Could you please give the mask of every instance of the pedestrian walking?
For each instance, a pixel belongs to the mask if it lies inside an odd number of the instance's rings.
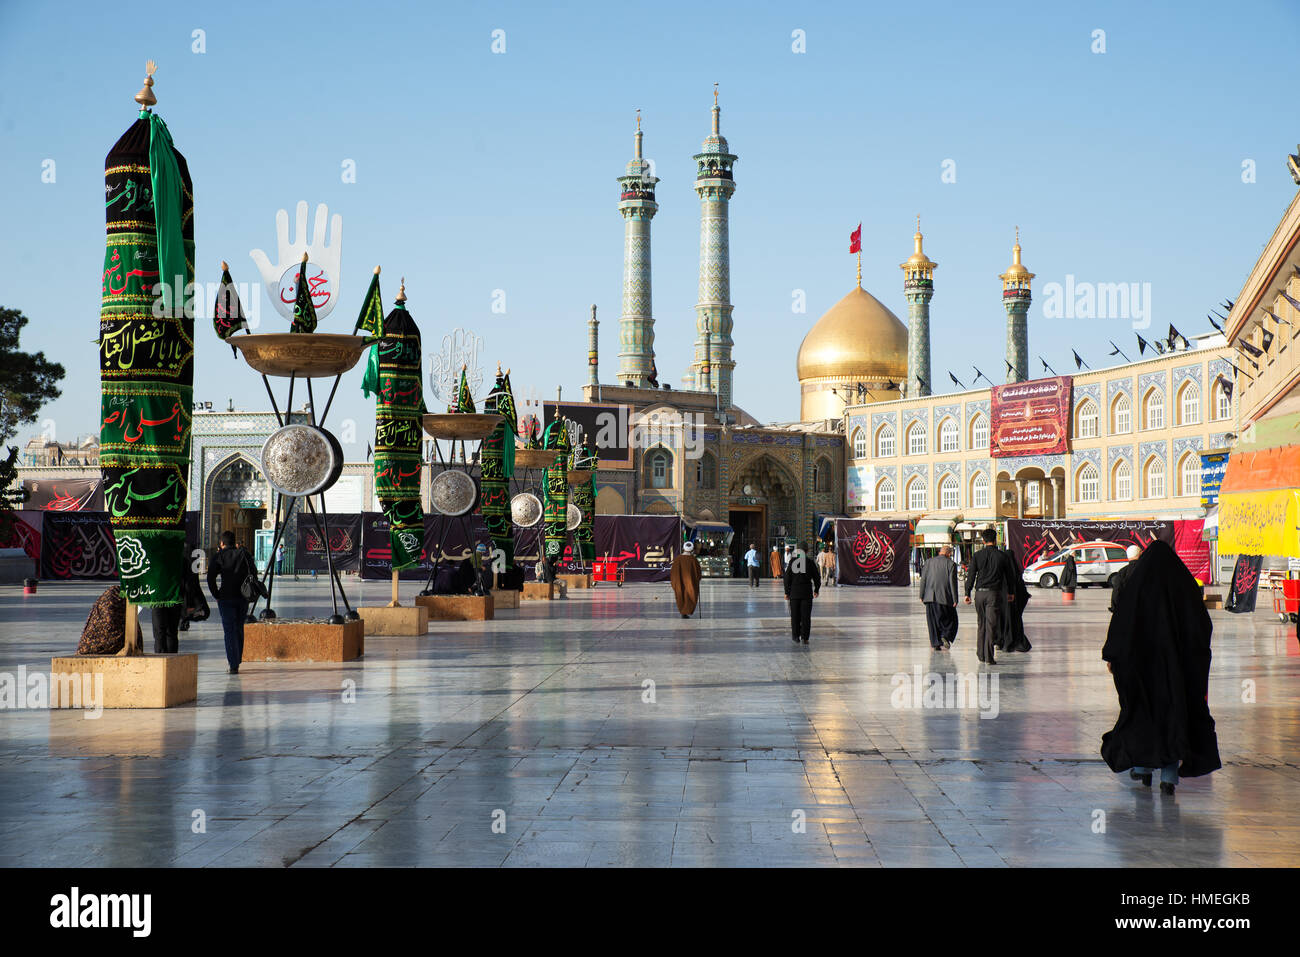
[[[837,587],[836,572],[836,557],[831,545],[824,545],[817,557],[818,568],[823,585],[828,583]]]
[[[256,566],[250,553],[243,546],[237,545],[233,532],[223,531],[219,539],[219,549],[209,563],[207,578],[208,588],[216,601],[222,622],[225,647],[230,674],[238,674],[244,647],[244,625],[250,600],[245,594],[245,584],[250,577],[256,581]]]
[[[694,553],[694,543],[689,541],[683,544],[682,553],[675,558],[670,569],[670,580],[679,612],[682,618],[689,618],[694,612],[699,599],[702,572],[700,564]]]
[[[975,595],[974,603],[977,615],[977,656],[980,662],[995,665],[995,648],[998,638],[1004,603],[1012,593],[1012,583],[1008,581],[1007,566],[1002,554],[996,546],[996,532],[990,528],[983,531],[981,536],[986,545],[973,554],[965,588],[965,603],[972,603],[972,590]]]
[[[755,588],[759,587],[759,575],[761,563],[760,555],[756,548],[755,544],[751,543],[749,549],[744,556],[744,560],[747,570],[749,585]]]
[[[792,550],[790,559],[787,563],[783,575],[784,593],[790,607],[792,641],[808,643],[810,635],[812,602],[819,595],[821,581],[816,562],[808,556],[806,546],[801,543],[798,548]]]
[[[1149,787],[1156,769],[1160,770],[1160,793],[1172,797],[1180,777],[1196,777],[1221,768],[1214,722],[1207,705],[1212,626],[1198,583],[1167,542],[1153,541],[1131,567],[1118,594],[1102,655],[1114,680],[1121,712],[1113,729],[1102,736],[1101,754],[1113,772],[1131,771],[1129,776]]]
[[[926,561],[922,567],[920,583],[920,599],[925,607],[929,639],[933,650],[947,650],[955,639],[958,631],[957,603],[959,594],[956,565],[952,559],[952,546],[946,544],[940,548],[939,553]]]
[[[276,574],[279,575],[283,573],[284,553],[284,547],[282,542],[277,545],[275,559],[276,557]]]
[[[781,554],[777,546],[774,545],[769,555],[769,567],[772,578],[779,580],[782,578],[784,566]]]

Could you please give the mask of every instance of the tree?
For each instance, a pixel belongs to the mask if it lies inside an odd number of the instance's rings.
[[[20,427],[35,422],[43,406],[59,397],[62,391],[58,384],[65,374],[64,366],[46,359],[43,352],[31,353],[20,352],[18,348],[21,331],[29,320],[18,310],[0,307],[0,512],[12,510],[26,501],[28,493],[19,486],[17,474],[19,447],[3,445],[16,435]]]

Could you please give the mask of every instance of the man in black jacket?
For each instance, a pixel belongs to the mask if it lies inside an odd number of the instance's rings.
[[[230,674],[238,674],[244,643],[244,625],[249,603],[242,594],[241,585],[251,575],[256,575],[256,566],[249,552],[241,546],[237,546],[233,532],[225,531],[220,534],[218,551],[209,562],[207,581],[209,589],[217,603],[222,622],[226,652]]]
[[[1009,580],[1008,565],[1002,553],[996,546],[996,531],[986,528],[981,535],[986,545],[975,553],[971,560],[965,587],[965,602],[971,604],[974,589],[978,625],[977,656],[980,661],[991,665],[996,664],[994,657],[1004,604],[1007,599],[1015,600],[1014,583]]]
[[[819,595],[821,580],[815,561],[808,556],[806,545],[800,543],[787,562],[783,575],[783,581],[785,596],[790,605],[792,641],[808,643],[810,634],[812,601]]]

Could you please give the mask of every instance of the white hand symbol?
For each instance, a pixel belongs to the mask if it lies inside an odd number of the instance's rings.
[[[283,317],[293,319],[293,295],[286,301],[280,290],[293,288],[304,252],[308,255],[308,276],[322,275],[323,281],[313,284],[312,293],[318,319],[329,315],[338,300],[341,281],[341,216],[336,214],[328,220],[331,244],[326,245],[327,205],[321,202],[316,208],[313,237],[310,245],[306,240],[308,212],[307,201],[299,201],[296,208],[294,239],[289,241],[289,219],[287,210],[281,209],[277,214],[278,260],[273,266],[264,250],[256,249],[249,253],[258,269],[273,306]]]

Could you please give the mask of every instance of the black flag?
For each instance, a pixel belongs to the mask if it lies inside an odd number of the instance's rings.
[[[1266,314],[1273,318],[1276,323],[1283,324],[1292,325],[1289,321],[1276,314],[1269,310],[1265,309]]]
[[[367,453],[366,458],[369,462],[373,455],[373,449],[370,442],[368,442],[367,447]]]
[[[1300,302],[1293,298],[1284,291],[1280,292],[1283,296],[1293,308],[1300,310]]]
[[[1139,351],[1141,357],[1144,353],[1149,344],[1139,333],[1136,333],[1139,345]]]
[[[1189,348],[1190,344],[1186,338],[1170,323],[1169,330],[1168,346],[1171,351],[1177,348],[1178,340],[1182,340],[1183,348]]]
[[[1274,334],[1266,330],[1263,330],[1261,339],[1262,347],[1262,351],[1266,353],[1270,349],[1274,339]]]
[[[1220,374],[1215,379],[1220,383],[1223,391],[1226,396],[1231,399],[1233,392],[1233,383]]]
[[[1213,316],[1207,314],[1207,318],[1215,329],[1220,333],[1224,333],[1224,329],[1215,320]]]
[[[1258,358],[1262,356],[1263,352],[1251,343],[1243,339],[1239,339],[1237,345],[1248,352],[1252,356]]]
[[[965,389],[965,386],[955,377],[956,376],[949,371],[949,375],[952,382],[960,388]]]
[[[1072,350],[1072,354],[1074,359],[1076,363],[1076,369],[1082,369],[1086,364],[1084,361],[1075,350]]]

